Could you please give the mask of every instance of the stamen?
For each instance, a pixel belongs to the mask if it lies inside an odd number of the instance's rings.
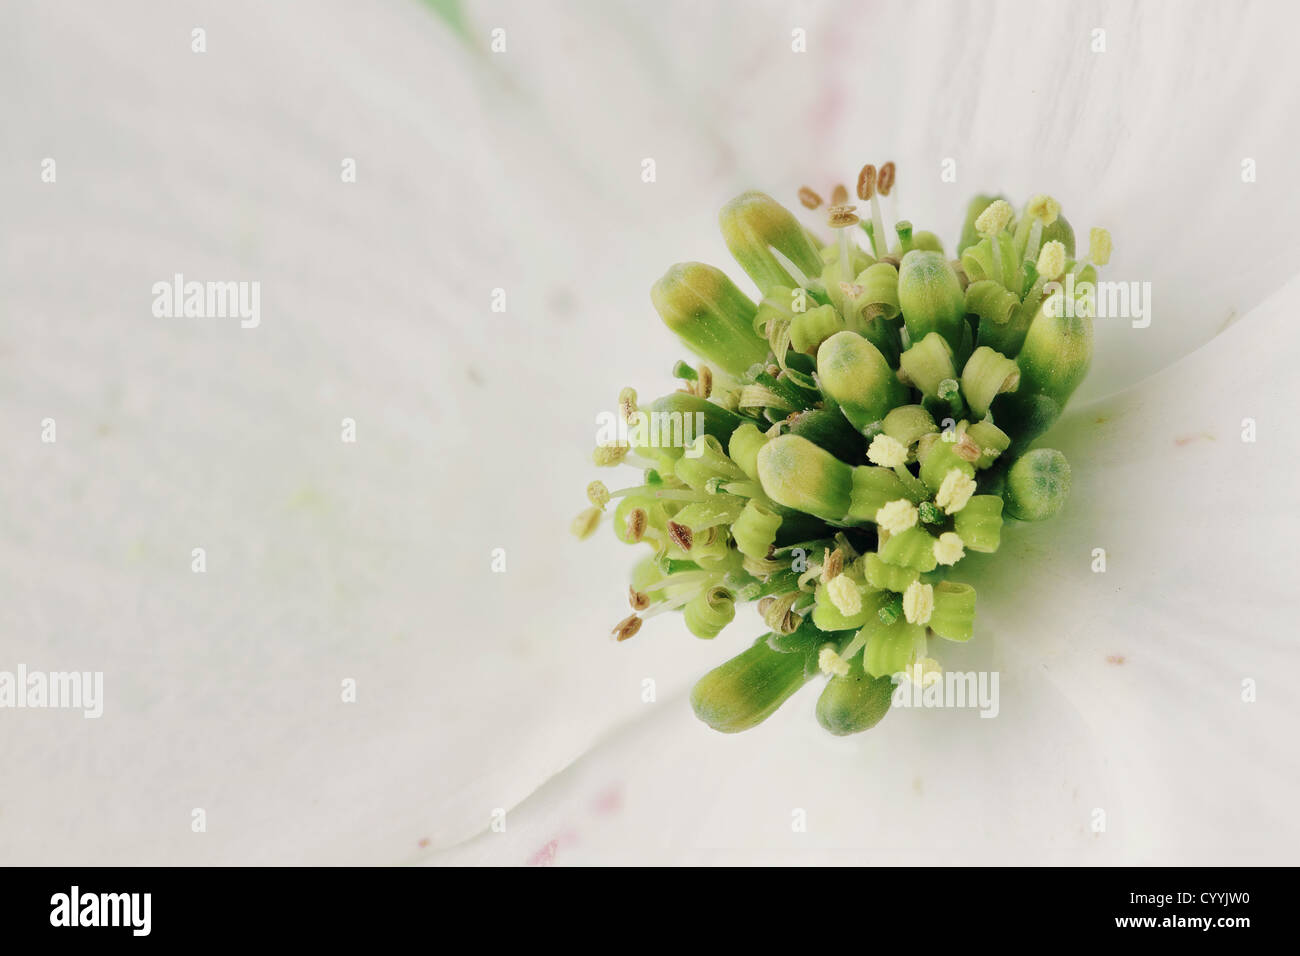
[[[903,611],[907,621],[914,624],[927,624],[932,616],[934,605],[934,594],[932,585],[914,581],[907,588],[903,595]]]
[[[644,537],[648,523],[648,515],[644,509],[635,508],[626,517],[626,529],[628,538],[633,542],[638,542]]]
[[[798,192],[798,198],[802,205],[809,210],[813,210],[821,206],[823,201],[820,195],[809,187],[803,185]]]
[[[637,402],[637,394],[634,388],[626,387],[620,391],[618,399],[620,412],[622,418],[625,423],[631,424],[631,416],[636,413],[638,409]]]
[[[818,660],[819,669],[826,675],[830,677],[846,677],[850,669],[848,661],[842,658],[836,651],[833,646],[827,645],[820,650]]]
[[[583,511],[572,520],[571,531],[579,540],[585,540],[594,532],[599,523],[601,515],[601,509],[597,507],[591,507]]]
[[[1110,234],[1107,229],[1093,227],[1090,231],[1089,246],[1089,259],[1095,266],[1104,266],[1108,264],[1112,251],[1112,243]]]
[[[630,446],[625,444],[599,445],[593,452],[592,459],[594,464],[599,467],[613,467],[624,461],[630,453]]]
[[[692,529],[686,526],[670,520],[668,523],[668,533],[671,541],[684,551],[690,551],[693,543],[693,534]]]
[[[851,283],[855,277],[852,265],[851,241],[849,235],[849,228],[860,221],[855,212],[856,207],[846,203],[832,205],[828,209],[828,225],[837,231],[838,255],[838,270],[841,283]]]
[[[603,482],[597,480],[592,482],[587,486],[586,493],[589,502],[594,506],[603,510],[611,498],[610,492]]]
[[[834,551],[826,549],[822,572],[822,582],[828,584],[835,579],[844,571],[844,553],[837,547]]]
[[[999,236],[1013,218],[1013,210],[1007,201],[999,199],[990,204],[977,218],[975,224],[976,231],[981,237],[990,239],[994,266],[994,278],[1001,284],[1004,280],[1004,275],[1001,256]]]
[[[894,172],[892,163],[886,163],[878,175],[874,165],[868,164],[860,171],[858,183],[858,194],[861,199],[870,202],[872,227],[871,236],[874,256],[878,259],[888,253],[888,243],[877,193],[887,194],[889,188],[892,188]]]
[[[642,623],[641,618],[634,614],[622,620],[613,630],[612,634],[618,642],[624,641],[634,636],[640,630]]]
[[[694,393],[699,397],[706,399],[710,397],[713,386],[713,374],[708,365],[702,365],[698,372],[698,379],[695,385]]]
[[[861,595],[852,579],[846,575],[839,575],[829,582],[826,586],[828,596],[835,607],[846,617],[860,613],[862,608]]]
[[[952,468],[945,476],[935,497],[935,503],[949,514],[954,514],[962,510],[976,491],[976,482],[957,468]]]
[[[899,499],[887,503],[876,512],[875,518],[878,525],[891,534],[900,534],[916,525],[919,515],[916,506],[910,501],[906,499]]]
[[[831,205],[845,205],[848,201],[848,195],[847,188],[842,184],[837,184],[833,189],[831,195]]]
[[[642,611],[646,609],[650,606],[650,601],[649,597],[646,593],[636,591],[634,587],[629,587],[628,597],[630,605],[634,611]]]
[[[870,462],[883,467],[894,468],[905,465],[907,458],[907,447],[900,442],[886,434],[882,433],[874,437],[867,451],[867,457]]]
[[[964,557],[965,552],[963,543],[960,537],[953,532],[943,532],[933,544],[933,552],[938,563],[943,565],[950,566],[954,565]]]

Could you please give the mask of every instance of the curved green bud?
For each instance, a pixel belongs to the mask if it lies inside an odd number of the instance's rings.
[[[966,310],[977,317],[978,336],[977,341],[979,345],[987,345],[1004,354],[1010,354],[998,345],[1006,345],[1006,339],[1014,339],[1014,344],[1017,349],[1023,340],[1023,334],[1027,327],[1014,335],[1008,335],[1010,325],[1017,316],[1021,304],[1019,298],[997,282],[985,279],[973,283],[966,289]]]
[[[845,329],[845,320],[832,304],[812,308],[800,313],[794,313],[790,326],[790,344],[796,351],[808,354],[815,354],[816,350],[826,339]]]
[[[726,733],[735,733],[754,727],[773,713],[817,671],[816,662],[817,648],[826,638],[809,625],[805,625],[786,637],[769,634],[759,638],[753,646],[709,672],[694,685],[691,694],[691,703],[696,716],[715,730]]]
[[[938,564],[934,551],[935,538],[919,527],[914,526],[900,533],[891,535],[878,552],[881,560],[886,563],[901,568],[909,568],[919,572],[933,571]]]
[[[1021,383],[1016,393],[1000,396],[994,406],[994,416],[1000,427],[1013,437],[1013,450],[1022,450],[1054,423],[1070,397],[1086,375],[1091,362],[1094,342],[1092,318],[1053,316],[1041,308],[1032,323],[1016,361],[1021,371]]]
[[[965,310],[965,297],[957,274],[947,259],[940,253],[922,250],[913,250],[904,256],[899,269],[899,301],[907,330],[912,342],[918,342],[931,332],[938,332],[955,349],[960,349]]]
[[[973,478],[975,473],[975,465],[958,454],[958,449],[964,447],[957,441],[946,441],[941,438],[932,443],[922,459],[919,471],[919,477],[932,494],[937,494],[949,472],[954,469],[961,471],[967,478]]]
[[[912,237],[911,248],[926,251],[936,252],[940,254],[944,254],[944,249],[942,241],[934,232],[928,231],[914,232]]]
[[[776,512],[759,502],[751,499],[745,505],[740,514],[731,526],[731,534],[740,553],[755,560],[761,560],[766,558],[775,541],[782,519]]]
[[[900,373],[927,398],[937,398],[940,384],[944,381],[955,379],[957,374],[954,362],[953,348],[939,333],[931,332],[903,352],[900,358]]]
[[[946,639],[961,642],[969,641],[972,636],[977,592],[970,585],[958,582],[942,581],[934,585],[933,598],[933,608],[928,625],[938,635]]]
[[[995,201],[1007,197],[1000,195],[982,195],[977,195],[969,202],[957,249],[958,257],[969,247],[976,244],[980,241],[980,236],[975,224],[980,215]]]
[[[684,618],[687,628],[694,636],[704,639],[713,639],[735,618],[735,599],[730,591],[720,585],[704,590],[684,606]]]
[[[968,426],[966,435],[981,448],[980,457],[973,463],[977,469],[987,469],[1011,444],[1011,437],[987,419]]]
[[[883,420],[883,433],[909,448],[917,442],[923,435],[937,432],[938,428],[931,414],[922,405],[903,405],[895,408],[888,413]]]
[[[748,191],[728,202],[720,211],[719,221],[723,237],[733,256],[764,294],[773,286],[795,287],[801,285],[771,252],[774,247],[809,278],[819,277],[823,269],[822,256],[809,240],[804,230],[792,213],[769,196],[757,191]]]
[[[821,344],[817,356],[818,379],[825,394],[838,404],[845,417],[859,430],[881,419],[891,408],[905,400],[906,391],[878,348],[857,333],[845,331],[831,337]]]
[[[983,281],[993,281],[1014,293],[1019,293],[1021,284],[1020,261],[1016,250],[1013,236],[1005,231],[998,235],[998,251],[1002,270],[998,270],[991,239],[982,239],[960,253],[960,263],[971,285]]]
[[[1071,484],[1071,470],[1066,457],[1059,450],[1042,448],[1031,450],[1015,462],[1009,470],[1002,496],[1009,516],[1024,521],[1038,521],[1052,517],[1060,510],[1068,496]]]
[[[987,415],[993,400],[999,394],[1015,391],[1019,387],[1020,371],[1016,363],[1003,354],[984,345],[974,351],[963,369],[961,382],[963,394],[973,414],[981,418]]]
[[[705,491],[710,480],[718,478],[728,481],[740,481],[748,476],[727,456],[720,441],[712,435],[705,434],[698,437],[692,445],[690,451],[675,463],[674,475],[696,491]]]
[[[837,736],[845,736],[867,730],[879,723],[888,712],[891,706],[894,685],[890,676],[872,677],[865,673],[861,655],[856,655],[849,665],[850,669],[848,675],[834,677],[828,682],[818,700],[816,711],[818,721],[826,730]]]
[[[845,303],[844,312],[847,328],[861,334],[879,349],[891,366],[896,365],[901,348],[900,324],[894,321],[901,313],[898,297],[898,270],[890,263],[878,262],[863,270],[857,277],[855,285],[859,292]]]
[[[819,629],[826,632],[853,630],[859,628],[871,617],[876,614],[880,605],[879,597],[875,591],[855,581],[862,607],[856,614],[846,614],[837,607],[831,599],[825,584],[819,583],[815,591],[815,601],[812,614],[812,622]]]
[[[905,592],[908,586],[919,579],[919,572],[914,568],[890,564],[884,561],[879,554],[869,553],[864,557],[864,570],[867,583],[874,588],[900,593]]]
[[[679,421],[684,435],[687,427],[695,430],[697,420],[702,424],[702,432],[716,439],[725,446],[733,433],[746,419],[715,402],[684,392],[673,392],[649,403],[649,411],[659,413],[660,436],[666,422],[675,436]],[[683,448],[673,449],[679,457],[682,453]],[[698,437],[699,432],[692,431],[692,438]],[[703,417],[696,419],[697,414]]]
[[[746,422],[736,428],[730,436],[728,446],[729,456],[748,478],[758,481],[757,458],[759,450],[771,439],[752,423]]]
[[[708,361],[734,375],[741,375],[753,364],[765,361],[769,350],[768,343],[754,332],[754,320],[758,308],[722,271],[703,263],[688,262],[673,265],[651,289],[651,299],[662,320],[688,348]]]
[[[788,433],[806,438],[846,463],[855,463],[864,459],[866,445],[865,439],[840,412],[831,408],[809,409],[796,413],[785,420]]]
[[[892,623],[886,624],[878,618],[867,623],[862,630],[869,634],[863,656],[863,668],[869,676],[888,678],[907,669],[914,654],[924,650],[925,626],[909,623],[900,614]]]
[[[773,439],[761,448],[757,457],[759,479],[766,494],[778,504],[831,521],[843,521],[849,510],[853,469],[807,439],[787,433]]]
[[[861,522],[874,522],[876,514],[887,503],[908,497],[906,486],[892,469],[878,466],[863,465],[852,468],[850,503],[847,516]]]
[[[962,509],[954,515],[954,529],[967,549],[987,553],[995,552],[1000,544],[1000,534],[1003,522],[1001,517],[1003,502],[1002,497],[991,495],[974,495]]]

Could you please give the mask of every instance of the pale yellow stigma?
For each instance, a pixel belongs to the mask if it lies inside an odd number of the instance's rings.
[[[906,499],[899,499],[887,503],[876,512],[875,519],[880,528],[891,534],[899,534],[916,525],[918,518],[918,511],[914,504]]]
[[[938,564],[949,566],[954,565],[964,557],[964,545],[959,536],[953,532],[943,532],[933,544],[933,553]]]
[[[1040,220],[1044,226],[1048,226],[1055,222],[1060,212],[1060,204],[1050,196],[1040,194],[1032,198],[1027,205],[1026,214]]]
[[[1065,246],[1059,241],[1053,240],[1044,244],[1039,254],[1037,262],[1037,269],[1039,276],[1049,281],[1055,281],[1065,272],[1066,256]]]
[[[1001,232],[1010,222],[1014,215],[1011,205],[1005,200],[999,199],[990,204],[977,218],[975,224],[976,231],[981,237],[988,238]]]
[[[1112,245],[1110,233],[1104,228],[1091,228],[1089,239],[1089,258],[1092,263],[1098,266],[1104,266],[1108,264],[1112,251]]]
[[[591,505],[603,510],[610,500],[611,496],[606,485],[602,482],[598,480],[592,482],[587,486],[586,493],[588,499]]]
[[[571,523],[571,532],[580,540],[585,540],[594,532],[599,522],[601,511],[599,507],[591,507],[581,512]]]
[[[611,467],[619,464],[626,458],[630,451],[630,446],[625,444],[603,445],[594,449],[592,457],[593,463],[599,467]]]
[[[895,439],[883,433],[875,436],[872,440],[867,452],[868,460],[877,465],[889,468],[895,468],[905,465],[907,457],[907,447]]]
[[[834,648],[829,645],[820,649],[818,660],[819,669],[828,676],[846,676],[849,672],[849,663],[841,658]]]
[[[924,687],[934,683],[942,678],[942,667],[934,658],[922,658],[913,661],[904,673],[912,683]]]
[[[840,574],[825,585],[828,596],[835,607],[846,617],[850,617],[860,613],[862,608],[861,594],[850,576]]]
[[[903,595],[903,609],[906,619],[909,623],[923,625],[928,623],[932,615],[934,606],[934,596],[933,587],[929,584],[923,584],[918,581],[914,581],[907,588]]]
[[[935,497],[935,503],[948,514],[955,514],[964,508],[976,490],[976,482],[971,478],[965,475],[960,469],[954,468],[946,474]]]

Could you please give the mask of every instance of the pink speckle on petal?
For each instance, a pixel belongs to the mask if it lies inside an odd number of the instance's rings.
[[[426,837],[419,840],[417,844],[419,848],[427,848],[431,842],[429,838]]]
[[[551,840],[533,855],[528,861],[528,865],[535,866],[540,866],[553,865],[557,849],[559,844],[559,840]]]
[[[610,814],[616,812],[623,807],[621,787],[613,786],[598,796],[592,806],[593,812],[598,815]]]

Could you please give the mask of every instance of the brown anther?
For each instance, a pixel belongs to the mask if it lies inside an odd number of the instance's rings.
[[[627,515],[626,524],[627,536],[633,542],[639,542],[645,534],[648,522],[648,516],[645,510],[640,508],[635,508]]]
[[[890,160],[881,167],[877,180],[876,188],[882,196],[888,196],[894,184],[896,172],[895,164]]]
[[[612,631],[613,636],[620,642],[624,641],[636,635],[640,629],[642,624],[642,619],[634,614],[629,616],[619,623]]]
[[[960,287],[964,291],[969,287],[969,279],[959,260],[952,260],[951,264],[956,272]]]
[[[955,442],[953,450],[958,457],[968,462],[973,463],[980,457],[982,450],[980,446],[972,439],[967,434],[963,432]]]
[[[843,572],[844,564],[844,553],[837,547],[834,551],[827,549],[825,555],[822,576],[823,583],[828,583]]]
[[[711,395],[713,384],[713,374],[708,366],[702,365],[699,370],[695,393],[698,397],[706,399]]]
[[[897,257],[891,254],[882,256],[878,261],[889,264],[897,268],[899,267],[901,260]]]
[[[757,609],[761,616],[765,616],[777,599],[771,596],[767,596],[759,600],[757,604]]]
[[[831,205],[843,205],[847,203],[849,198],[847,188],[842,184],[837,184],[832,191],[831,200]]]
[[[877,174],[875,166],[867,163],[860,172],[857,187],[857,194],[860,200],[867,201],[873,197],[876,188]]]
[[[635,391],[630,388],[625,388],[620,392],[619,399],[619,408],[621,417],[625,423],[631,423],[631,417],[637,410],[637,400]]]
[[[693,533],[689,527],[669,520],[667,527],[670,539],[683,551],[690,551],[693,543]]]
[[[845,204],[838,204],[828,207],[828,225],[832,228],[840,229],[855,225],[860,221],[855,212],[856,206]]]
[[[780,374],[781,370],[777,365],[774,364],[766,366],[765,371],[774,378]]]
[[[822,205],[823,200],[816,192],[809,187],[805,186],[798,191],[798,196],[799,200],[804,207],[811,210],[817,208]]]
[[[642,611],[648,608],[650,604],[650,600],[648,595],[642,592],[637,591],[634,587],[629,587],[628,596],[629,604],[634,611]]]

